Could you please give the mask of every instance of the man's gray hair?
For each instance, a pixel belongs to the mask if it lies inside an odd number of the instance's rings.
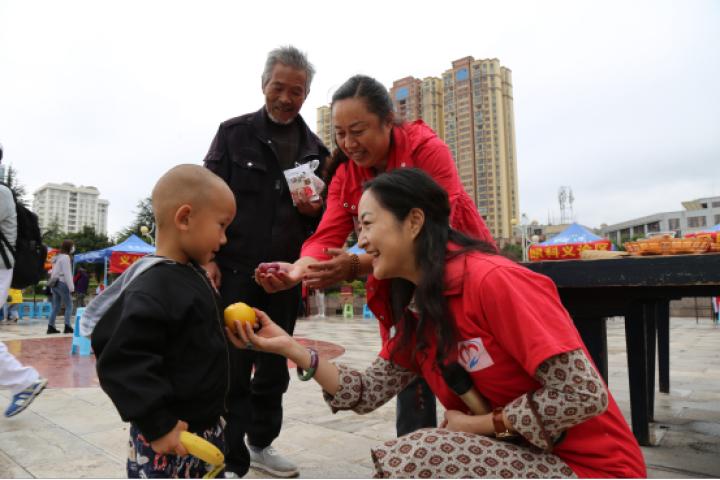
[[[274,66],[278,63],[285,65],[298,70],[304,70],[307,76],[306,89],[306,95],[309,91],[315,72],[314,68],[307,58],[306,54],[297,49],[296,47],[289,45],[275,48],[268,54],[264,70],[262,76],[262,85],[263,89],[269,83]]]

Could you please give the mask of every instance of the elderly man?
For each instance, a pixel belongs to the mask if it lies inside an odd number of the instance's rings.
[[[265,311],[288,332],[292,335],[301,300],[300,288],[269,295],[253,279],[254,268],[261,262],[280,260],[290,262],[297,260],[302,243],[315,230],[322,211],[322,200],[311,201],[300,199],[294,206],[283,171],[314,160],[319,160],[321,169],[330,153],[298,114],[308,94],[315,70],[304,54],[293,46],[276,48],[268,54],[261,84],[266,103],[259,111],[227,120],[221,124],[204,161],[205,166],[225,180],[236,195],[237,214],[227,231],[228,242],[206,268],[221,294],[224,306],[240,301]],[[227,404],[228,411],[226,435],[228,453],[226,458],[227,470],[239,476],[244,476],[250,465],[276,476],[289,477],[298,475],[297,467],[274,450],[271,445],[280,432],[282,423],[282,397],[290,383],[286,359],[276,355],[230,348],[231,362],[231,383]]]

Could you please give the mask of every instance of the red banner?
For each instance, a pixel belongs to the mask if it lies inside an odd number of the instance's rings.
[[[695,233],[688,233],[683,236],[686,238],[698,238],[700,239],[707,238],[711,240],[711,242],[720,243],[720,237],[719,232],[699,232]]]
[[[109,267],[109,271],[112,273],[122,273],[131,265],[140,258],[147,254],[139,254],[119,252],[113,252],[110,258]]]
[[[574,259],[579,259],[582,251],[587,250],[611,250],[612,246],[610,240],[598,240],[596,241],[576,244],[540,245],[532,245],[528,251],[529,261],[567,260]]]

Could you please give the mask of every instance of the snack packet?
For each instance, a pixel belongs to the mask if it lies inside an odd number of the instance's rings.
[[[289,189],[294,206],[299,200],[304,199],[311,201],[316,201],[320,199],[320,193],[326,184],[313,172],[319,167],[319,160],[316,159],[304,164],[300,164],[293,168],[285,170],[284,173]]]

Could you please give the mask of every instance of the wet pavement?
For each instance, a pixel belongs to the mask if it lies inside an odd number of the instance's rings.
[[[0,418],[0,477],[36,478],[120,478],[125,476],[127,425],[121,421],[109,399],[98,386],[93,356],[70,355],[71,335],[45,336],[46,321],[36,320],[18,325],[0,325],[0,339],[26,364],[33,365],[50,380],[48,388],[24,413],[10,419]],[[655,478],[720,477],[720,330],[708,320],[673,318],[671,322],[671,394],[656,393],[655,423],[651,426],[658,445],[643,448],[650,476]],[[285,403],[283,431],[274,444],[279,451],[298,463],[303,478],[365,478],[373,475],[369,452],[371,446],[394,437],[395,402],[391,401],[376,411],[362,416],[347,412],[332,414],[322,400],[319,388],[314,382],[299,382],[293,375]],[[322,355],[359,368],[368,366],[379,350],[377,327],[373,319],[314,318],[298,320],[296,334],[304,343],[313,345]],[[629,394],[622,318],[608,321],[609,388],[629,422]],[[0,390],[0,405],[9,403],[9,392]],[[265,476],[262,472],[251,470],[248,477],[257,478]]]

